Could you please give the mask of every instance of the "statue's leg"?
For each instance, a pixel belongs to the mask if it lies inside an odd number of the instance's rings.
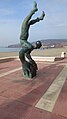
[[[40,21],[41,20],[43,20],[45,15],[44,11],[43,11],[41,16],[36,18],[36,19],[31,20],[29,23],[29,25],[32,25]]]
[[[30,54],[32,50],[31,48],[30,50],[28,50],[25,54],[25,55],[28,59],[30,63],[35,69],[36,71],[38,69],[37,66],[36,62],[33,60]]]
[[[28,77],[32,78],[34,74],[35,76],[36,72],[33,73],[33,65],[31,64],[34,64],[30,61],[32,61],[31,55],[30,57],[30,54],[33,49],[32,43],[31,45],[28,41],[21,40],[22,48],[20,52],[19,53],[19,57],[21,61],[23,70],[23,75],[24,77]],[[25,56],[27,57],[29,61],[26,61]]]
[[[28,30],[29,32],[29,22],[33,14],[36,14],[34,13],[38,10],[37,7],[37,3],[35,1],[34,4],[33,11],[32,9],[26,18],[25,18],[22,24],[21,29],[20,39],[23,40],[27,40],[29,35]]]
[[[45,12],[43,11],[42,10],[42,15],[38,18],[41,20],[43,20],[45,16]]]
[[[29,77],[30,67],[29,61],[28,63],[25,58],[25,53],[27,52],[27,48],[22,48],[19,52],[19,57],[22,64],[23,73],[23,77]]]
[[[30,12],[26,18],[25,18],[23,23],[28,23],[31,18],[33,14],[35,14],[36,11],[38,11],[37,4],[34,0],[34,5],[32,10]]]
[[[21,40],[20,40],[22,48],[20,52],[19,53],[20,58],[23,62],[24,60],[25,55],[26,55],[28,59],[32,59],[31,58],[30,54],[31,52],[34,48],[32,44],[27,41]]]
[[[19,52],[19,57],[22,63],[24,63],[25,59],[25,54],[27,51],[27,49],[26,48],[22,48]]]
[[[23,48],[27,48],[27,50],[30,49],[28,50],[33,50],[34,48],[32,44],[25,40],[20,40],[21,45]]]

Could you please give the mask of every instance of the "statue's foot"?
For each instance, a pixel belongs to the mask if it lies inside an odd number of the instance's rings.
[[[38,11],[37,4],[35,0],[34,3],[33,9],[35,12]]]
[[[42,14],[40,18],[38,19],[43,20],[45,16],[45,12],[43,11],[42,10]]]

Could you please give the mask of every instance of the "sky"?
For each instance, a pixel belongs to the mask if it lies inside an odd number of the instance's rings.
[[[31,26],[30,28],[28,41],[30,42],[46,39],[67,39],[67,0],[36,0],[38,8],[38,11],[33,15],[32,19],[36,18],[41,16],[42,12],[43,11],[44,11],[46,15],[45,16],[44,20]],[[33,4],[34,0],[0,0],[0,46],[8,46],[8,45],[20,43],[20,37],[19,39],[20,35],[21,27],[23,21],[25,17],[29,14],[30,10],[32,10],[33,6]]]

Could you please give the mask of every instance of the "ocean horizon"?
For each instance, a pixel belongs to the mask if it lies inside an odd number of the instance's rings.
[[[12,48],[4,47],[0,47],[0,52],[19,52],[21,48]]]

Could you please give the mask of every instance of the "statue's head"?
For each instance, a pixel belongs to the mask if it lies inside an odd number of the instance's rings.
[[[36,41],[36,47],[39,48],[43,45],[42,44],[41,41]]]

